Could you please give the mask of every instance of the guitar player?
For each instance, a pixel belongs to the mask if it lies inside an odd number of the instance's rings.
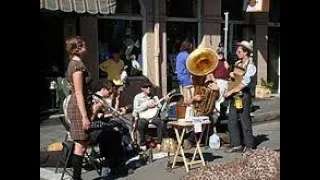
[[[93,122],[91,131],[90,136],[90,140],[94,145],[96,141],[99,144],[100,152],[107,160],[103,161],[102,168],[101,179],[107,179],[108,171],[111,170],[111,174],[115,174],[119,171],[123,170],[122,168],[124,165],[124,160],[123,147],[127,152],[132,150],[132,144],[133,142],[130,135],[129,130],[125,123],[117,117],[126,113],[127,109],[126,107],[122,107],[118,109],[119,115],[108,108],[111,107],[111,99],[115,90],[115,84],[110,80],[105,81],[100,81],[95,84],[95,94],[93,94],[93,103],[100,103],[101,107],[99,112],[97,116]],[[106,127],[111,127],[111,129]]]
[[[141,114],[147,111],[156,107],[157,105],[160,110],[160,112],[162,112],[166,104],[162,105],[161,103],[156,103],[160,101],[158,97],[151,94],[150,91],[152,84],[147,80],[145,80],[141,85],[141,92],[134,97],[133,112],[133,116],[137,118],[137,128],[139,135],[140,140],[139,144],[141,150],[145,150],[147,149],[146,144],[146,133],[148,126],[149,123],[153,124],[157,126],[157,133],[158,143],[159,143],[156,147],[160,149],[160,145],[162,141],[163,136],[167,134],[167,129],[165,121],[161,120],[160,115],[156,116],[156,117],[151,119],[139,118],[139,114],[141,113]]]

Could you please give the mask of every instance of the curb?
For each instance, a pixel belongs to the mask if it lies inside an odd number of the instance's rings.
[[[259,123],[267,121],[271,121],[273,120],[280,119],[280,111],[272,111],[270,112],[260,113],[256,113],[252,118],[252,124]],[[224,119],[226,120],[221,120],[220,124],[226,124],[228,123],[228,119]]]
[[[274,111],[270,112],[260,113],[256,115],[252,118],[252,123],[257,123],[261,122],[274,120],[279,119],[280,119],[280,111]]]

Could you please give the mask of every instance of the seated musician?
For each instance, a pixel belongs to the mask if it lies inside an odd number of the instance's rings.
[[[109,171],[111,170],[111,174],[117,173],[124,165],[124,150],[123,143],[127,150],[131,148],[132,149],[131,145],[132,141],[129,132],[129,130],[126,125],[123,121],[117,118],[117,116],[125,114],[127,109],[123,107],[119,109],[119,113],[117,114],[107,109],[111,106],[111,99],[115,88],[113,83],[110,79],[109,81],[99,82],[96,86],[97,92],[93,96],[94,104],[100,103],[100,107],[99,112],[93,123],[93,129],[97,127],[94,126],[100,127],[96,130],[92,130],[90,140],[91,138],[91,142],[95,142],[99,143],[100,152],[105,159],[102,170],[101,178],[107,179]]]
[[[145,150],[147,149],[146,144],[146,133],[148,126],[149,123],[153,124],[157,126],[157,139],[159,144],[157,146],[160,150],[160,145],[162,141],[163,136],[167,134],[167,129],[165,121],[161,120],[160,115],[159,113],[156,117],[155,117],[151,119],[150,118],[148,119],[141,117],[141,113],[148,111],[150,109],[157,107],[157,105],[161,112],[162,111],[163,111],[162,107],[166,106],[165,105],[161,105],[161,103],[158,104],[159,99],[158,97],[151,94],[150,91],[152,84],[147,80],[145,80],[141,85],[141,93],[137,94],[134,98],[133,112],[133,116],[137,118],[137,128],[139,135],[140,140],[139,144],[141,150]]]

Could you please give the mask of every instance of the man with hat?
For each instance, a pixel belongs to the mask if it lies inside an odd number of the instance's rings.
[[[160,105],[158,96],[152,95],[150,91],[152,86],[152,85],[149,80],[145,80],[141,83],[140,88],[141,86],[141,92],[134,97],[133,110],[133,117],[135,117],[137,122],[137,128],[139,135],[140,140],[139,145],[142,150],[146,150],[146,132],[149,123],[154,125],[157,126],[157,139],[159,144],[161,144],[163,136],[167,133],[167,130],[166,125],[164,121],[160,119],[160,116],[150,119],[141,118],[140,119],[139,114],[157,106],[163,111],[162,107],[166,106],[161,104]]]
[[[250,55],[253,51],[252,43],[247,41],[243,41],[237,44],[236,54],[239,60],[235,64],[235,69],[238,68],[243,70],[241,83],[235,85],[224,94],[225,97],[231,99],[229,111],[228,124],[228,129],[230,134],[231,144],[230,149],[226,152],[241,152],[246,151],[250,149],[255,148],[254,135],[253,137],[251,118],[250,113],[251,101],[251,95],[249,87],[252,82],[251,79],[256,73],[256,67],[252,61]],[[237,72],[235,71],[230,73],[230,77],[233,78]],[[242,143],[241,136],[241,130],[243,133],[243,141]],[[240,129],[238,118],[240,118],[241,127]],[[244,144],[244,149],[242,145],[242,144]]]

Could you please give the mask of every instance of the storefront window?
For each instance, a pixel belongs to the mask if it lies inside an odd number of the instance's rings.
[[[166,5],[166,10],[167,16],[172,17],[197,17],[197,0],[167,0]],[[181,8],[182,7],[184,8]]]
[[[181,44],[186,39],[192,42],[195,46],[195,48],[198,44],[197,39],[198,41],[198,27],[197,23],[176,22],[167,22],[167,38],[168,36],[167,43],[167,48],[168,58],[167,56],[168,62],[168,75],[172,76],[176,76],[175,70],[176,66],[175,65],[175,58],[178,53],[179,53]]]
[[[103,62],[112,58],[111,49],[116,49],[120,51],[120,55],[125,64],[125,69],[129,76],[138,76],[142,75],[142,53],[141,49],[142,33],[142,22],[140,21],[119,20],[99,19],[98,22],[98,28],[99,50],[99,64]],[[99,69],[99,78],[106,78],[106,73]]]

